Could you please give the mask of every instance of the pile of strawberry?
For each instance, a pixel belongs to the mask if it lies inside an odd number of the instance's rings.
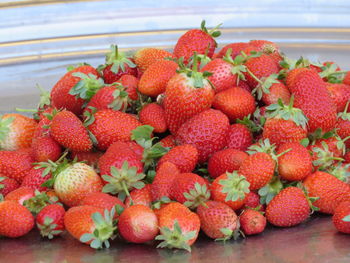
[[[341,232],[350,233],[350,185],[347,177],[350,171],[350,100],[350,72],[342,71],[334,62],[312,63],[305,59],[293,60],[286,57],[273,42],[262,40],[228,44],[218,51],[214,38],[221,34],[216,28],[209,31],[203,21],[201,29],[191,29],[180,37],[172,52],[154,48],[141,49],[132,54],[124,54],[113,44],[104,64],[96,68],[84,63],[70,69],[55,85],[50,92],[43,92],[33,118],[17,113],[4,114],[0,119],[0,194],[4,197],[0,204],[0,236],[15,238],[25,235],[36,225],[42,236],[52,238],[66,231],[75,238],[95,248],[109,247],[109,240],[115,238],[134,243],[156,242],[158,246],[189,250],[201,230],[210,238],[220,240],[261,233],[267,223],[279,227],[291,227],[306,221],[313,212],[332,214],[335,227]]]

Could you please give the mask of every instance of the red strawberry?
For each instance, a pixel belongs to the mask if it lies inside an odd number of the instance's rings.
[[[207,181],[198,175],[193,173],[179,173],[175,178],[171,187],[170,192],[171,198],[181,203],[190,208],[195,208],[199,205],[207,201],[210,197],[210,193],[208,189],[208,185]]]
[[[160,235],[156,236],[156,240],[163,240],[157,247],[162,247],[184,249],[189,251],[191,250],[190,246],[195,242],[198,236],[200,229],[200,220],[197,214],[193,213],[185,206],[179,203],[175,202],[174,203],[170,203],[161,208],[158,212],[158,222],[160,230]]]
[[[74,151],[90,151],[92,148],[92,142],[88,134],[88,132],[78,117],[68,110],[59,112],[53,117],[50,129],[52,138],[58,142],[61,145]]]
[[[122,207],[123,208],[125,207],[124,203],[119,199],[116,197],[105,193],[99,192],[95,192],[87,195],[80,201],[80,205],[94,206],[102,209],[106,209],[110,211],[112,210],[112,208],[117,206],[118,205]]]
[[[298,143],[286,143],[281,145],[278,149],[277,153],[278,155],[284,152],[287,152],[282,155],[278,157],[278,172],[281,178],[290,181],[297,181],[302,180],[308,175],[312,172],[312,160],[309,152],[305,147]]]
[[[272,74],[276,74],[279,72],[279,68],[275,61],[268,55],[264,54],[261,54],[263,55],[257,57],[255,56],[248,58],[248,59],[244,64],[247,69],[247,73],[244,73],[246,79],[250,87],[253,88],[257,87],[258,83],[259,82],[255,79],[261,79],[264,77],[268,77]]]
[[[134,56],[135,63],[142,73],[146,71],[148,67],[157,62],[157,63],[161,61],[165,58],[173,58],[174,56],[173,54],[165,50],[154,48],[144,48],[137,50],[137,51]]]
[[[227,148],[235,149],[237,150],[246,151],[250,145],[251,146],[253,143],[253,137],[251,131],[245,125],[237,123],[230,126],[230,127],[227,134]]]
[[[294,82],[288,86],[289,90],[294,94],[294,106],[301,109],[305,115],[308,119],[308,126],[309,132],[314,132],[316,129],[321,128],[323,132],[329,131],[335,127],[336,119],[336,108],[329,93],[326,88],[326,85],[319,75],[315,71],[311,70],[304,70],[298,74],[294,79]]]
[[[350,152],[348,152],[344,155],[343,159],[344,157],[344,163],[350,163]]]
[[[99,75],[95,68],[88,65],[82,65],[66,73],[54,86],[51,91],[51,102],[53,107],[59,109],[65,109],[74,113],[78,115],[82,112],[82,108],[86,98],[83,95],[83,98],[79,95],[71,91],[75,88],[78,88],[87,92],[85,93],[92,95],[99,88],[100,88],[102,83],[97,79]]]
[[[336,106],[337,110],[337,112],[343,112],[345,108],[347,103],[350,99],[350,87],[349,85],[334,83],[327,83],[326,87],[330,94],[333,101]]]
[[[118,141],[122,141],[126,142],[131,140],[131,131],[142,124],[135,118],[132,115],[118,111],[108,109],[106,110],[101,110],[95,113],[92,119],[93,121],[88,127],[91,132],[95,137],[97,141],[97,147],[102,150],[106,150],[109,146]]]
[[[49,128],[51,124],[51,120],[50,120],[46,117],[44,118],[43,118],[39,121],[37,126],[34,132],[33,137],[33,141],[38,138],[43,137],[50,136],[50,130]],[[51,117],[56,111],[56,110],[51,113],[50,114]]]
[[[54,162],[58,160],[62,153],[62,150],[60,145],[50,136],[46,136],[44,137],[40,137],[33,140],[32,146],[33,156],[37,162],[46,162],[50,160]]]
[[[135,189],[130,192],[130,196],[127,197],[125,201],[125,206],[128,207],[134,205],[141,205],[149,207],[153,206],[152,205],[152,201],[151,188],[152,188],[150,184],[148,184],[143,187],[144,188],[139,189]]]
[[[235,171],[231,173],[225,173],[216,178],[211,185],[210,189],[211,193],[211,199],[215,201],[223,202],[229,206],[234,210],[240,209],[245,203],[246,196],[249,192],[249,184],[245,178],[245,177]]]
[[[261,205],[260,200],[260,195],[257,193],[252,191],[248,193],[245,200],[245,208],[251,208],[256,209],[260,207],[259,211],[263,211],[265,210],[265,206]]]
[[[226,144],[226,138],[229,127],[229,121],[225,114],[217,110],[209,109],[198,114],[187,121],[181,126],[177,133],[176,138],[177,143],[181,145],[186,144],[193,144],[197,148],[199,155],[199,163],[202,163],[206,161],[210,155],[217,151],[222,149]]]
[[[307,125],[307,119],[301,110],[293,107],[293,98],[291,98],[289,106],[285,105],[279,100],[278,104],[272,104],[266,108],[267,112],[267,119],[264,125],[263,136],[264,139],[269,139],[270,142],[278,146],[284,143],[291,142],[299,142],[307,136],[306,123]]]
[[[165,60],[160,60],[155,63],[149,66],[142,76],[139,83],[138,87],[138,91],[143,94],[152,97],[156,97],[160,94],[164,93],[168,82],[176,73],[177,67],[178,69],[178,64],[173,61]]]
[[[41,236],[46,237],[50,239],[61,234],[65,229],[64,222],[65,209],[60,205],[58,204],[51,204],[46,206],[37,214],[36,221],[37,226],[40,231]]]
[[[111,45],[110,50],[111,51],[106,54],[106,63],[103,69],[103,77],[105,81],[107,84],[111,84],[118,81],[123,75],[131,75],[135,76],[137,75],[137,71],[136,66],[130,58],[130,57],[119,51],[118,50],[118,46],[116,45]]]
[[[165,118],[165,114],[164,110],[160,105],[155,103],[151,103],[144,106],[139,113],[139,117],[140,121],[143,125],[149,125],[154,128],[154,132],[157,133],[162,133],[166,131],[167,130],[167,126]]]
[[[249,155],[244,152],[239,150],[231,149],[224,149],[213,154],[210,158],[208,162],[208,171],[210,175],[212,178],[216,178],[222,174],[226,172],[232,172],[239,169],[239,168],[242,163],[248,156]]]
[[[97,167],[99,159],[103,154],[102,152],[72,152],[71,155],[71,159],[75,160],[75,157],[78,162],[85,162],[91,166]]]
[[[0,202],[0,235],[6,237],[15,238],[26,235],[34,226],[34,218],[30,211],[25,207],[15,202],[11,201]]]
[[[279,48],[276,43],[270,41],[264,40],[251,40],[250,39],[249,44],[255,46],[257,49],[257,51],[260,51],[264,53],[269,54],[279,50]]]
[[[209,83],[205,78],[205,74],[196,71],[197,63],[194,63],[194,67],[192,71],[183,67],[180,72],[176,74],[168,81],[165,93],[165,98],[163,104],[165,112],[165,115],[169,130],[174,136],[181,125],[195,115],[211,107],[214,97],[214,91]]]
[[[261,98],[263,102],[267,105],[275,104],[278,103],[278,99],[282,99],[283,104],[289,104],[291,95],[288,89],[283,83],[279,82],[275,83],[272,83],[270,87],[267,89],[263,89],[263,93]]]
[[[261,212],[251,209],[245,209],[241,215],[239,217],[240,227],[242,231],[243,231],[245,235],[252,235],[259,234],[263,232],[266,226],[266,219],[262,214]]]
[[[179,38],[174,48],[174,55],[178,58],[183,57],[186,64],[196,51],[197,54],[204,54],[211,58],[217,45],[214,38],[219,36],[221,34],[220,31],[216,31],[217,27],[208,32],[207,28],[205,26],[205,21],[202,21],[201,25],[201,29],[192,29],[188,31]]]
[[[269,154],[262,152],[258,152],[251,155],[243,161],[238,171],[241,175],[245,176],[247,180],[250,184],[250,190],[255,190],[259,189],[269,183],[274,173],[275,166],[275,162]]]
[[[266,217],[268,222],[276,226],[283,227],[289,227],[297,225],[301,223],[306,220],[309,216],[311,212],[309,202],[304,193],[300,188],[294,187],[287,187],[277,194],[270,202],[267,206],[266,211]]]
[[[312,204],[319,209],[320,212],[330,214],[334,214],[335,209],[337,205],[344,201],[350,201],[350,185],[349,185],[330,174],[318,171],[312,174],[311,174],[304,179],[303,184],[308,192],[309,197],[320,197]]]
[[[126,241],[134,243],[143,243],[151,241],[155,238],[159,231],[158,226],[158,221],[157,217],[153,211],[149,207],[142,205],[137,204],[129,207],[125,209],[119,217],[118,224],[118,229],[120,234]]]
[[[250,51],[256,51],[256,47],[247,43],[239,42],[235,43],[232,43],[225,46],[221,49],[217,56],[217,58],[221,58],[225,56],[226,55],[228,50],[231,49],[232,51],[231,55],[232,59],[235,59],[236,56],[241,54],[242,51],[246,53],[248,56],[250,53]]]
[[[187,173],[192,172],[197,164],[198,158],[198,151],[196,147],[192,145],[188,144],[183,144],[185,145],[176,146],[174,147],[162,157],[161,158],[158,162],[158,167],[159,167],[165,162],[170,162],[176,165],[179,170],[183,173]]]
[[[128,141],[130,142],[126,142],[126,143],[134,152],[141,161],[143,158],[143,154],[145,150],[145,148],[139,144],[134,141]]]
[[[20,183],[23,179],[25,175],[25,172],[31,168],[32,164],[35,160],[33,158],[30,153],[23,153],[19,151],[0,151],[0,174],[7,177],[14,179],[18,182]]]
[[[5,201],[13,201],[23,205],[24,201],[25,201],[35,196],[35,194],[34,189],[33,189],[29,187],[20,187],[9,193],[5,196]]]
[[[175,137],[173,135],[169,135],[160,140],[161,145],[164,147],[172,148],[176,146]]]
[[[158,165],[158,168],[152,184],[151,185],[151,193],[152,201],[158,201],[162,199],[162,197],[167,197],[169,198],[171,193],[171,189],[173,182],[176,177],[180,172],[176,165],[170,162],[162,162],[164,163]]]
[[[29,187],[35,190],[36,189],[40,191],[41,192],[47,190],[47,188],[46,187],[42,187],[43,182],[44,183],[51,178],[51,173],[46,173],[45,168],[40,168],[40,166],[36,166],[27,171],[27,175],[23,178],[22,184],[21,182],[21,187]]]
[[[0,195],[6,196],[9,193],[15,190],[20,186],[17,181],[11,178],[5,177],[0,176]]]
[[[0,116],[0,148],[3,150],[16,150],[30,147],[32,143],[34,132],[38,124],[32,119],[22,115],[15,113],[11,114],[5,114],[2,116]]]
[[[343,233],[350,234],[350,222],[349,218],[350,212],[350,201],[347,201],[343,202],[338,205],[337,206],[334,212],[334,214],[332,218],[334,226],[335,226],[338,231]]]
[[[350,71],[348,71],[345,76],[343,80],[343,83],[347,85],[350,85]]]
[[[200,219],[201,224],[201,228],[205,234],[209,237],[213,239],[223,239],[225,240],[230,238],[235,232],[238,227],[238,218],[234,211],[227,205],[223,203],[215,201],[208,201],[204,204],[199,206],[196,212]]]
[[[115,232],[116,228],[113,222],[114,213],[104,213],[104,210],[100,208],[92,206],[78,206],[70,208],[65,214],[64,217],[64,224],[68,232],[75,238],[86,244],[90,244],[91,247],[96,248],[101,248],[104,246],[108,248],[110,245],[108,240],[113,237]]]
[[[241,88],[237,87],[233,87],[225,90],[215,95],[213,103],[213,107],[221,111],[226,114],[229,118],[231,122],[235,121],[237,119],[242,119],[250,114],[254,113],[255,109],[255,100],[251,93]]]

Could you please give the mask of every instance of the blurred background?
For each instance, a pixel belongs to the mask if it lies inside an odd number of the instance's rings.
[[[64,73],[67,65],[85,61],[95,66],[102,64],[104,55],[111,43],[118,44],[121,49],[134,50],[141,47],[150,46],[172,49],[179,36],[187,29],[199,27],[201,20],[206,19],[208,28],[222,23],[222,36],[218,39],[219,47],[232,42],[247,41],[251,39],[266,39],[277,42],[286,54],[296,58],[302,55],[315,61],[334,60],[343,68],[349,69],[350,53],[350,1],[342,0],[308,0],[300,1],[286,0],[282,1],[272,0],[261,1],[257,0],[232,1],[228,0],[173,0],[161,1],[141,0],[137,1],[123,0],[92,0],[68,1],[40,0],[36,1],[26,0],[8,1],[0,0],[0,84],[1,99],[0,108],[4,110],[19,95],[29,97],[23,104],[30,104],[37,91],[33,87],[39,82],[45,89],[50,89],[60,75]]]

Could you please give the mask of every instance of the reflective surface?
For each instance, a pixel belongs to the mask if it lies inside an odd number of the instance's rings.
[[[338,263],[350,261],[350,235],[337,233],[331,222],[331,216],[318,216],[303,224],[293,228],[281,229],[269,227],[262,235],[252,236],[236,241],[229,241],[225,244],[221,242],[215,242],[203,236],[192,248],[192,253],[181,251],[173,251],[154,248],[155,244],[141,245],[125,244],[118,240],[113,241],[110,249],[98,251],[93,250],[87,246],[76,241],[66,234],[62,237],[49,241],[41,239],[37,231],[33,230],[29,235],[15,240],[5,239],[0,239],[0,262],[33,263],[74,263],[78,262],[87,263],[135,262],[150,263],[172,262],[176,263],[201,262],[236,263],[234,262],[254,263],[258,262],[279,263]]]

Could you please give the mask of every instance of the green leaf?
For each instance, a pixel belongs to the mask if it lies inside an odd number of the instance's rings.
[[[93,235],[91,234],[86,233],[82,235],[79,240],[84,243],[88,242],[93,239]]]
[[[350,215],[346,216],[342,219],[342,220],[346,222],[350,222]]]

